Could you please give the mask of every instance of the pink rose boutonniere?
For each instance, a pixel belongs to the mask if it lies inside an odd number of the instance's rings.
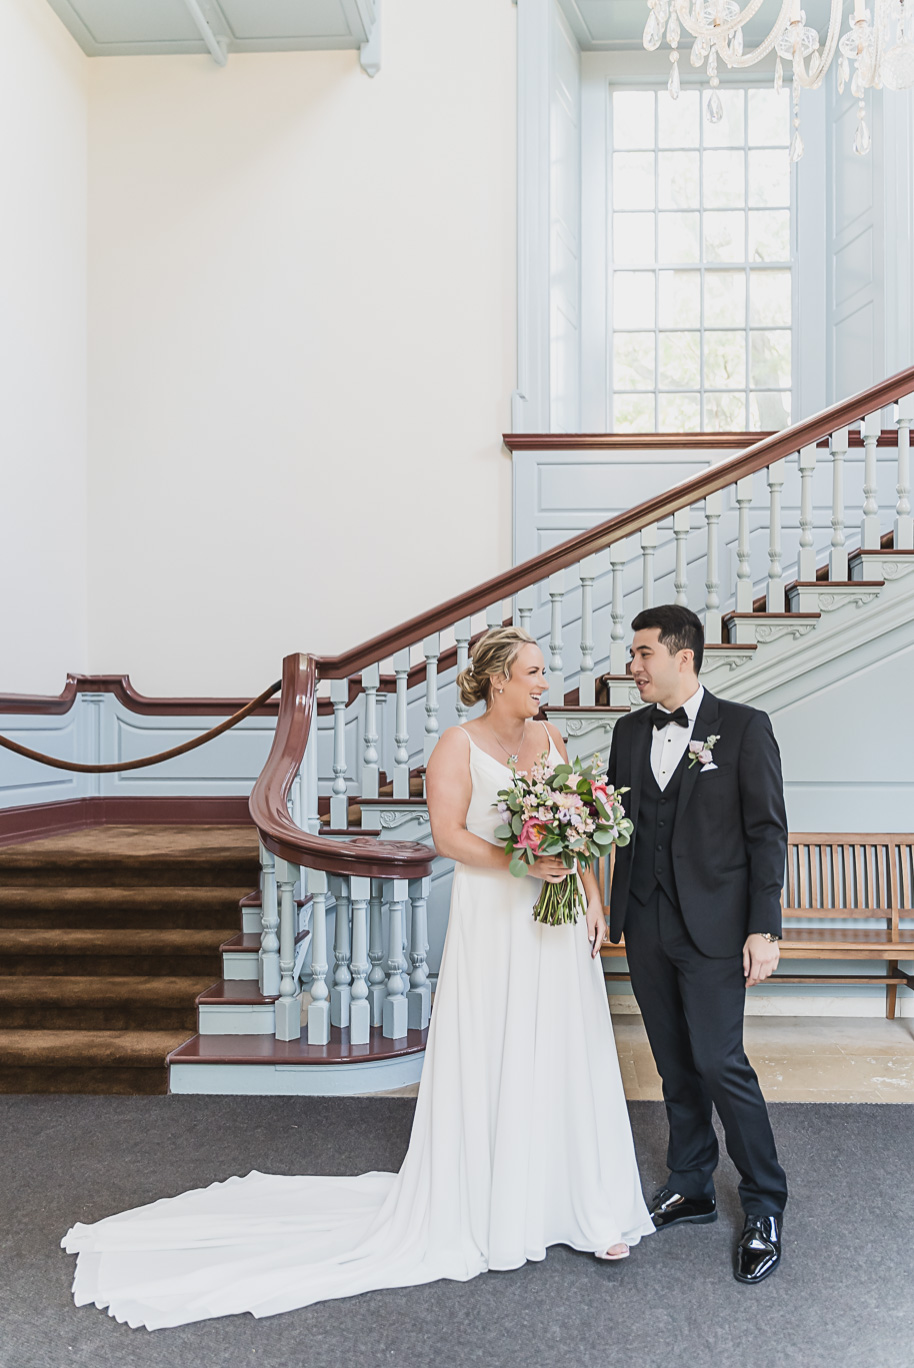
[[[689,767],[700,763],[701,772],[717,769],[717,765],[713,763],[712,754],[715,745],[720,738],[718,735],[711,735],[705,740],[690,740],[689,745]]]

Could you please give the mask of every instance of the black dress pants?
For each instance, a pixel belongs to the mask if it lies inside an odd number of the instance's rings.
[[[669,1127],[668,1163],[671,1189],[686,1197],[712,1197],[719,1149],[712,1121],[712,1104],[717,1108],[725,1133],[727,1151],[740,1174],[739,1192],[746,1215],[780,1215],[787,1201],[786,1177],[780,1165],[764,1098],[743,1046],[745,987],[741,955],[715,959],[700,953],[689,935],[679,909],[658,886],[644,906],[630,895],[624,934],[631,981],[662,1082]]]

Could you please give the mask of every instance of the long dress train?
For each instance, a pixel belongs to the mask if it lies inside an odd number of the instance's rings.
[[[620,1240],[632,1246],[653,1229],[643,1200],[600,963],[591,957],[584,918],[571,927],[544,927],[530,916],[540,882],[457,864],[449,920],[408,1153],[398,1174],[373,1172],[354,1177],[287,1177],[253,1172],[71,1229],[61,1245],[78,1256],[73,1292],[77,1306],[92,1303],[128,1325],[158,1329],[245,1311],[260,1317],[375,1289],[415,1285],[443,1278],[466,1281],[487,1270],[507,1270],[543,1257],[553,1243],[599,1253]],[[472,795],[466,828],[490,842],[499,819],[492,804],[509,771],[470,740]]]

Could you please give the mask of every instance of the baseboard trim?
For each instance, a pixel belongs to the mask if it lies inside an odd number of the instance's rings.
[[[250,825],[248,798],[243,795],[221,796],[181,796],[146,797],[91,797],[0,809],[0,846],[22,843],[102,825],[180,824],[185,825]]]

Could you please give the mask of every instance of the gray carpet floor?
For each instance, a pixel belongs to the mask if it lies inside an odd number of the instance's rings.
[[[432,1368],[574,1365],[637,1368],[911,1368],[914,1363],[914,1271],[909,1194],[914,1163],[914,1107],[899,1105],[773,1105],[771,1114],[793,1192],[786,1222],[785,1260],[777,1275],[757,1288],[742,1288],[731,1276],[731,1252],[741,1225],[733,1168],[724,1160],[717,1181],[721,1218],[715,1226],[678,1228],[644,1241],[626,1262],[609,1266],[563,1247],[553,1248],[544,1262],[474,1280],[375,1293],[263,1320],[242,1316],[152,1333],[121,1326],[93,1307],[75,1309],[69,1293],[75,1260],[58,1248],[61,1235],[76,1220],[86,1221],[254,1168],[269,1172],[341,1174],[398,1167],[405,1151],[414,1104],[406,1100],[164,1097],[0,1096],[0,1140],[5,1164],[0,1211],[0,1368],[212,1368],[216,1365],[251,1365],[255,1368]],[[632,1103],[631,1112],[646,1191],[664,1177],[664,1111],[659,1103]]]

